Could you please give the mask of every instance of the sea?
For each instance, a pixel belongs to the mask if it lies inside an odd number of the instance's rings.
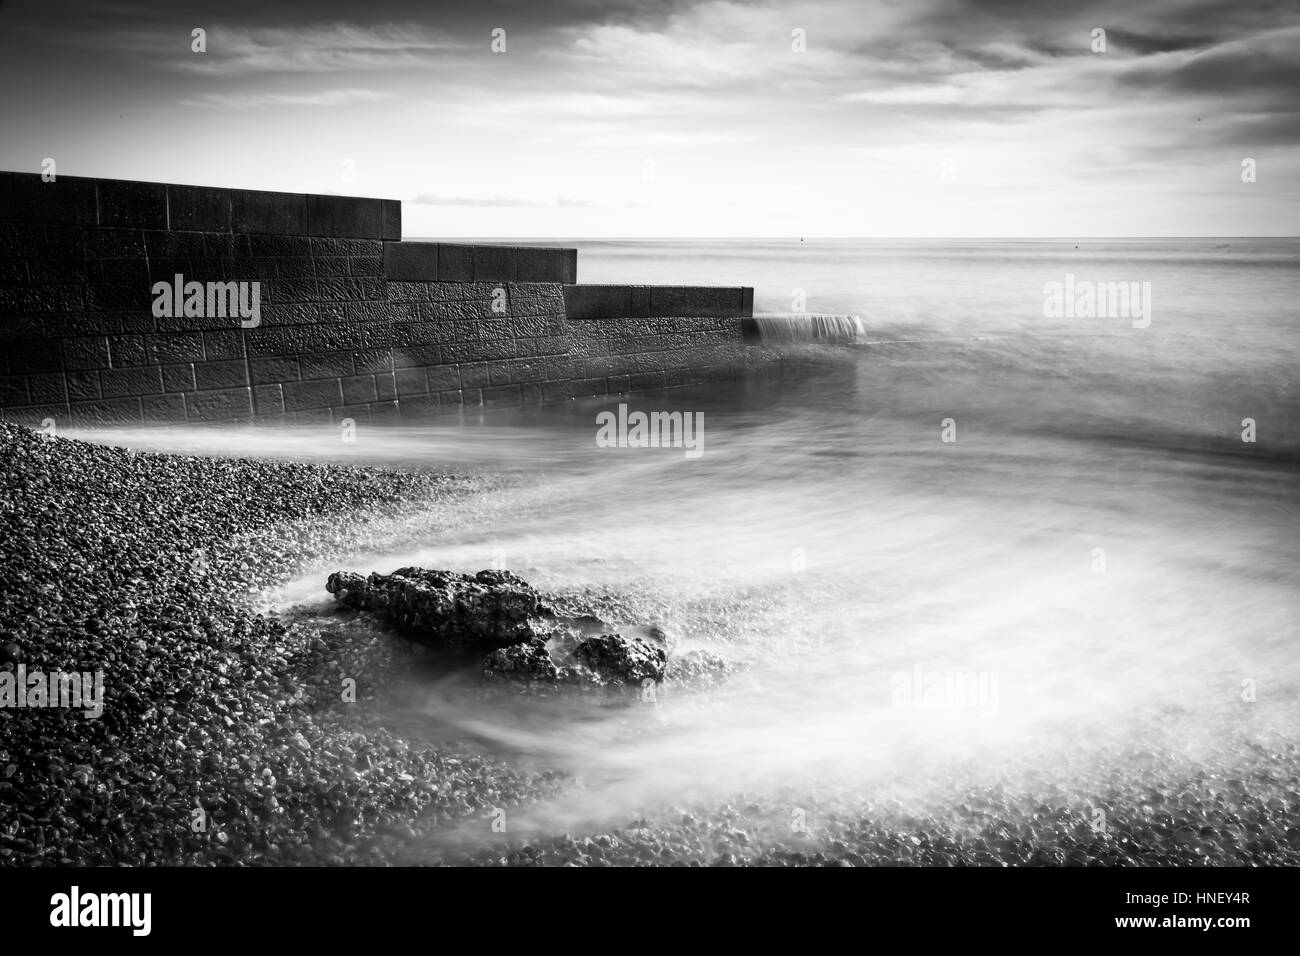
[[[857,316],[862,332],[838,341],[795,341],[782,362],[735,381],[519,410],[468,409],[409,428],[361,429],[350,445],[313,434],[259,430],[99,434],[96,439],[197,453],[260,455],[427,467],[503,478],[481,494],[409,517],[401,536],[348,558],[350,570],[510,568],[543,590],[591,599],[611,621],[663,625],[687,648],[706,649],[739,665],[732,678],[707,691],[673,689],[620,706],[525,698],[506,705],[484,698],[464,675],[435,676],[381,704],[412,734],[463,742],[529,769],[553,769],[572,782],[550,800],[517,811],[514,834],[573,833],[743,801],[791,813],[835,800],[931,805],[968,788],[1058,792],[1083,814],[1116,786],[1159,789],[1174,765],[1229,780],[1298,739],[1300,708],[1300,239],[577,241],[580,282],[752,285],[765,330],[806,327],[807,314]],[[618,408],[700,415],[703,452],[597,443],[599,415]],[[326,561],[264,600],[281,613],[327,614]]]

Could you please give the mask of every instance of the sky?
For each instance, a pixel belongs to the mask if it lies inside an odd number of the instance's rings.
[[[407,237],[1022,237],[1294,235],[1300,232],[1300,3],[1229,0],[1031,0],[811,0],[785,3],[480,0],[469,2],[171,2],[0,0],[0,169],[39,171],[48,156],[63,174],[402,199]],[[193,51],[195,28],[205,30],[205,52]]]

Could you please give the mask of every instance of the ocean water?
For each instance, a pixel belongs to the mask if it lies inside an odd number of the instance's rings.
[[[856,313],[866,332],[861,344],[800,349],[781,372],[736,383],[519,411],[467,412],[416,428],[361,431],[352,446],[314,432],[105,433],[98,439],[196,451],[412,464],[510,475],[502,487],[433,515],[415,514],[393,545],[349,560],[351,569],[388,571],[408,563],[461,570],[508,566],[545,590],[587,595],[618,623],[661,622],[684,641],[746,663],[746,670],[710,693],[674,692],[618,709],[580,703],[483,701],[460,675],[437,678],[386,703],[411,734],[465,741],[530,767],[560,769],[579,782],[552,801],[516,812],[513,834],[580,832],[745,794],[801,807],[825,795],[907,794],[921,801],[945,788],[1004,784],[1037,772],[1086,802],[1100,780],[1141,774],[1153,751],[1231,776],[1246,751],[1293,739],[1300,728],[1300,395],[1300,240],[1225,240],[579,243],[580,281],[755,285],[757,311]],[[598,447],[596,415],[624,401],[633,409],[703,414],[704,449]],[[1149,307],[1142,316],[1046,316],[1045,285],[1070,282],[1149,282]],[[325,563],[266,601],[282,609],[326,610]]]

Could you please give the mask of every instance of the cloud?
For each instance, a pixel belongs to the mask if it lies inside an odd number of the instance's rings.
[[[141,175],[179,134],[203,146],[176,160],[196,182],[219,174],[251,184],[270,177],[311,189],[336,183],[333,164],[317,164],[321,156],[349,155],[390,195],[418,195],[407,203],[439,228],[488,221],[500,236],[516,224],[610,221],[612,228],[686,229],[741,206],[757,230],[785,215],[802,233],[830,221],[836,229],[897,230],[899,221],[941,231],[1016,213],[1007,227],[1069,232],[1071,209],[1092,208],[1081,228],[1128,229],[1137,214],[1112,197],[1140,195],[1143,221],[1219,223],[1210,207],[1188,207],[1184,197],[1249,155],[1261,159],[1260,192],[1283,189],[1300,133],[1299,9],[1289,0],[922,0],[668,0],[563,0],[542,4],[503,0],[441,0],[433,9],[410,0],[361,5],[325,0],[297,9],[251,0],[226,0],[218,9],[178,0],[165,18],[134,0],[115,0],[112,17],[80,0],[73,16],[51,1],[26,7],[0,42],[0,107],[18,118],[2,151],[21,163],[32,142],[78,142],[107,175]],[[119,130],[123,104],[169,122],[108,141],[93,124]],[[487,32],[498,24],[509,31],[509,54],[491,55]],[[236,148],[219,130],[224,111],[248,133]],[[190,53],[190,24],[208,28],[206,54]],[[1091,29],[1107,29],[1108,52],[1091,52]],[[791,30],[806,29],[806,53],[791,50]],[[647,157],[656,162],[655,188],[642,181]],[[1288,192],[1273,206],[1278,216],[1297,207]],[[939,178],[948,159],[956,163],[956,183]]]
[[[1106,33],[1108,51],[1113,48],[1142,55],[1198,49],[1214,45],[1218,40],[1211,34],[1186,35],[1144,33],[1112,27]]]
[[[374,102],[392,98],[392,93],[362,89],[334,89],[302,93],[270,93],[258,92],[225,94],[221,93],[210,93],[179,101],[180,106],[209,109],[246,110],[246,109],[332,107],[364,102]]]
[[[182,68],[201,73],[316,72],[389,70],[438,64],[445,56],[468,46],[422,24],[387,24],[365,27],[349,23],[334,23],[291,28],[280,27],[255,29],[216,25],[208,33],[207,54],[194,54],[175,63]]]
[[[1287,103],[1294,103],[1296,90],[1300,88],[1300,62],[1295,54],[1300,45],[1300,27],[1287,27],[1222,43],[1205,50],[1146,58],[1124,74],[1123,81],[1129,87],[1159,87],[1166,91],[1213,94],[1231,96],[1252,92],[1261,92]]]
[[[349,22],[311,23],[298,26],[278,25],[255,27],[212,22],[201,25],[206,33],[205,52],[192,52],[190,29],[159,27],[153,21],[128,25],[99,23],[77,20],[66,29],[30,28],[41,44],[70,46],[175,71],[206,75],[245,75],[265,73],[376,71],[435,66],[446,62],[446,58],[469,49],[470,44],[420,23],[385,23],[367,26]]]

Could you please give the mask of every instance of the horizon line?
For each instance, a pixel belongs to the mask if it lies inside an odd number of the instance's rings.
[[[1280,239],[1300,240],[1300,235],[1293,234],[1279,235],[1167,235],[1145,236],[982,236],[739,236],[458,236],[403,236],[401,241],[455,242],[514,241],[520,240],[565,242],[616,242],[742,241],[746,242],[775,241],[1019,241],[1030,242],[1057,241],[1131,241]]]

